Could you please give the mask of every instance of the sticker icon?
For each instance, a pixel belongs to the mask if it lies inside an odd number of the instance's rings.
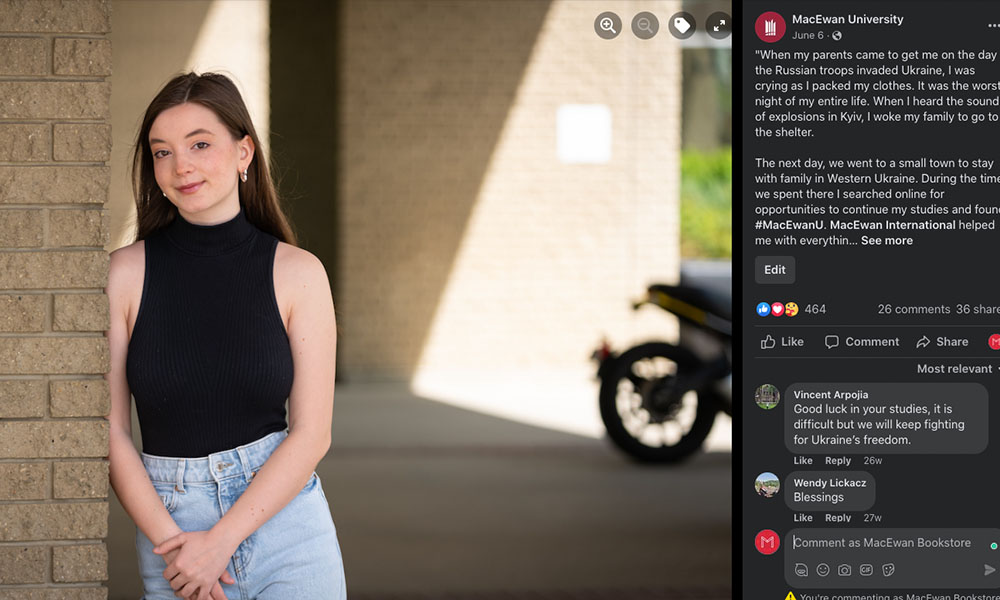
[[[758,316],[765,317],[769,315],[771,311],[771,306],[766,302],[762,302],[758,304],[756,309]]]
[[[799,311],[799,306],[794,302],[789,302],[785,304],[785,314],[789,317],[793,317],[797,315]]]
[[[771,306],[771,311],[774,316],[779,317],[783,315],[785,307],[783,303],[779,302],[774,302]]]

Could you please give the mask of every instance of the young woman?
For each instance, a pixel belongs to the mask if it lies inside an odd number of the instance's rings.
[[[326,599],[347,597],[340,548],[325,496],[314,469],[330,447],[336,336],[334,308],[326,271],[317,257],[299,248],[281,210],[259,140],[236,85],[223,75],[190,73],[174,78],[158,93],[146,110],[134,149],[132,172],[137,211],[137,241],[112,253],[107,291],[111,317],[108,337],[110,352],[110,481],[122,505],[137,525],[136,544],[147,599]],[[130,395],[135,398],[144,452],[137,452],[131,440]]]

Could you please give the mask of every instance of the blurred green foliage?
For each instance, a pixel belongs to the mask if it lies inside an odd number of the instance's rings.
[[[732,150],[730,146],[715,151],[707,152],[689,149],[681,152],[681,254],[683,258],[732,258]]]

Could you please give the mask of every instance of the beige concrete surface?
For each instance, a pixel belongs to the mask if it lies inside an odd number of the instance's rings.
[[[731,596],[731,453],[705,453],[678,467],[648,468],[629,462],[605,442],[488,416],[415,396],[400,384],[344,384],[337,387],[333,448],[317,468],[337,525],[352,599],[491,598],[727,598]],[[134,526],[113,500],[109,540],[110,600],[141,597],[132,547]]]

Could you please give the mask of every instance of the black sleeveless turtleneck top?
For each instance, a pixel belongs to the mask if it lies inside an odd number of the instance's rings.
[[[142,437],[143,452],[159,456],[198,457],[243,445],[286,427],[284,406],[293,382],[293,362],[287,334],[274,296],[273,263],[278,240],[249,223],[242,210],[235,218],[222,224],[206,226],[189,223],[178,214],[172,223],[145,239],[145,276],[140,306],[128,348],[126,376],[135,399]]]

